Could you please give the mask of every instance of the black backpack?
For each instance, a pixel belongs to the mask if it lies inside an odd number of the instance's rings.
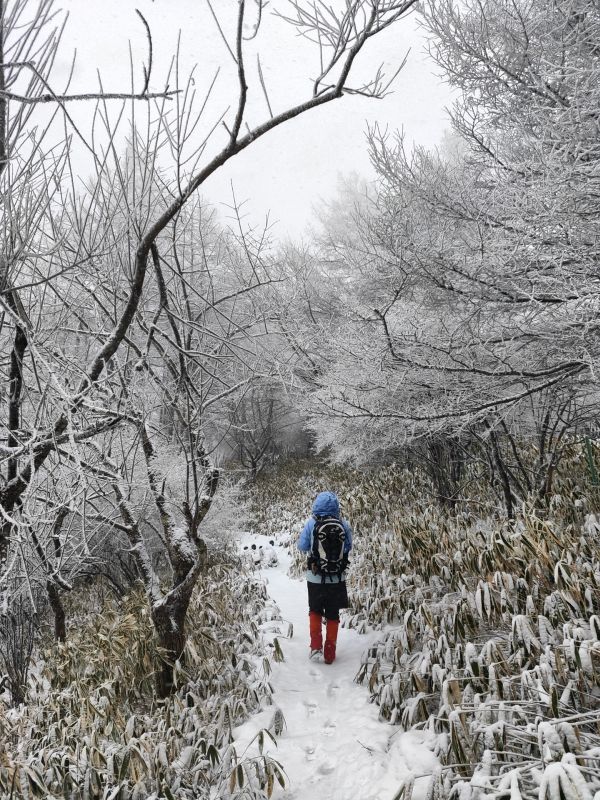
[[[340,520],[334,517],[317,517],[312,534],[312,545],[308,560],[308,568],[312,570],[314,574],[322,575],[322,583],[328,578],[332,579],[336,575],[340,580],[348,562],[348,558],[344,551],[345,537],[345,530]]]

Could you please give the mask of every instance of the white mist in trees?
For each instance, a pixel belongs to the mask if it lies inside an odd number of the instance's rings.
[[[257,381],[245,392],[230,403],[228,413],[219,420],[226,456],[238,463],[248,472],[251,481],[266,467],[271,466],[280,458],[296,453],[306,454],[309,448],[309,441],[304,428],[304,421],[287,396],[280,381],[264,382]]]

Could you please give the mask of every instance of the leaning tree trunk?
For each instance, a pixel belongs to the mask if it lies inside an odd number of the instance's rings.
[[[178,528],[171,517],[163,488],[154,469],[154,449],[146,428],[143,424],[140,428],[143,452],[146,460],[147,474],[157,510],[163,526],[165,547],[172,569],[172,588],[165,594],[159,589],[160,582],[154,570],[141,532],[123,492],[117,482],[113,486],[123,520],[128,527],[128,538],[150,602],[151,616],[159,646],[162,650],[162,665],[157,674],[157,690],[159,697],[165,698],[174,691],[174,664],[183,654],[186,641],[185,620],[194,589],[200,574],[207,569],[207,545],[198,535],[198,528],[209,510],[219,482],[219,470],[209,467],[208,461],[202,452],[199,459],[206,470],[204,490],[200,496],[197,484],[195,494],[198,499],[193,511],[185,500],[182,511],[187,523],[185,530]]]
[[[201,574],[207,570],[207,549],[204,541],[196,536],[197,559],[186,569],[174,570],[174,587],[157,601],[151,601],[151,616],[160,650],[161,665],[156,675],[157,694],[161,698],[166,698],[177,689],[174,678],[175,662],[183,658],[187,637],[185,626],[187,613],[197,581]]]

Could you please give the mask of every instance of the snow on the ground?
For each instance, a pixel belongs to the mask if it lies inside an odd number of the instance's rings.
[[[273,619],[263,625],[266,634],[276,635],[286,661],[273,663],[272,683],[275,705],[253,716],[235,731],[236,749],[239,755],[260,729],[269,727],[275,708],[281,708],[286,724],[283,734],[277,737],[277,748],[269,742],[264,749],[283,766],[287,777],[286,790],[276,789],[275,796],[297,800],[312,800],[316,796],[334,800],[392,800],[407,775],[429,776],[438,763],[430,748],[433,744],[427,733],[419,731],[404,732],[378,719],[378,706],[369,702],[368,689],[353,682],[364,653],[377,634],[359,634],[355,631],[339,627],[336,661],[331,665],[309,662],[307,589],[305,581],[291,579],[287,574],[290,559],[284,548],[275,545],[279,564],[261,569],[271,598],[279,609],[281,620]],[[416,779],[413,797],[417,800],[423,796],[429,782],[428,776]],[[260,541],[258,537],[246,537],[244,545]],[[293,625],[293,637],[287,638],[289,622]]]

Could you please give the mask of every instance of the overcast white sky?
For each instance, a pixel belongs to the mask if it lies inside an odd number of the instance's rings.
[[[370,42],[359,65],[358,77],[371,74],[382,61],[392,73],[410,48],[408,62],[396,81],[394,93],[380,101],[350,95],[316,110],[272,132],[238,156],[206,183],[202,194],[226,213],[223,203],[231,203],[231,181],[238,199],[245,200],[250,221],[257,221],[270,211],[278,237],[299,236],[311,220],[314,204],[335,194],[339,176],[353,172],[372,178],[365,141],[366,124],[377,122],[391,130],[403,128],[408,140],[431,147],[439,143],[448,122],[443,108],[450,103],[449,88],[435,76],[435,66],[424,54],[424,40],[412,15]],[[235,102],[235,68],[203,0],[105,0],[101,3],[91,3],[87,0],[63,0],[61,6],[70,13],[63,44],[61,66],[65,67],[75,48],[77,52],[77,73],[71,89],[96,89],[96,67],[100,70],[105,90],[129,90],[129,45],[131,41],[138,92],[142,81],[142,67],[147,51],[144,29],[134,10],[138,7],[151,25],[154,47],[153,89],[162,88],[167,66],[176,49],[178,33],[181,29],[180,60],[182,73],[187,73],[196,63],[195,83],[200,94],[211,81],[217,66],[221,69],[211,103],[207,106],[205,129],[212,125],[222,110]],[[249,122],[256,125],[268,116],[265,103],[254,69],[258,48],[274,111],[310,95],[311,79],[317,71],[318,57],[315,47],[297,38],[292,28],[267,12],[287,9],[285,0],[271,0],[257,40],[249,44]],[[223,16],[224,30],[230,30],[237,0],[213,0],[213,7]]]

